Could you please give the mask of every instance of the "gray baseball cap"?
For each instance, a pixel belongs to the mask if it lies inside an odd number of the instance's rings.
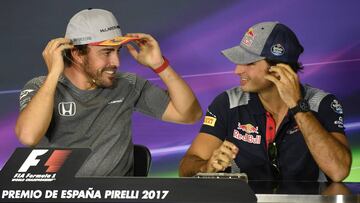
[[[86,44],[104,46],[114,46],[123,44],[138,39],[131,37],[123,37],[120,28],[116,19],[112,13],[106,10],[100,9],[85,9],[75,14],[70,20],[67,26],[65,37],[71,40],[74,45],[81,45]]]
[[[297,63],[300,55],[304,50],[302,46],[299,42],[295,34],[292,30],[286,26],[278,22],[263,22],[255,25],[249,28],[242,39],[239,45],[222,51],[222,54],[235,64],[247,64],[255,62],[266,58],[291,64],[293,63]]]

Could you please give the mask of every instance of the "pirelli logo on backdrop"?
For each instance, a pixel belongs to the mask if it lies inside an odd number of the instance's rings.
[[[205,116],[204,121],[204,123],[202,124],[214,127],[217,119],[213,117],[209,116]]]

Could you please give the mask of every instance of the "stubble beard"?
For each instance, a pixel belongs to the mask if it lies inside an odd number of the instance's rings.
[[[109,79],[104,79],[103,76],[104,71],[109,70],[116,68],[117,67],[105,67],[97,69],[95,73],[95,71],[92,71],[87,58],[86,58],[83,66],[84,71],[88,79],[88,80],[92,87],[105,88],[109,88],[113,87],[114,83],[115,77],[113,77]]]

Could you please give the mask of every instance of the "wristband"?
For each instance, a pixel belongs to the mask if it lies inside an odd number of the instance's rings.
[[[158,74],[165,70],[169,65],[169,61],[163,56],[163,60],[164,60],[163,64],[158,67],[152,70],[154,71],[154,72]]]

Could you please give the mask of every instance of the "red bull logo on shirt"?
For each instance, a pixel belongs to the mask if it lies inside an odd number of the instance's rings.
[[[238,129],[246,133],[251,134],[256,133],[254,134],[259,134],[258,131],[258,127],[255,127],[251,124],[249,124],[241,125],[239,121],[238,125],[237,129]]]
[[[239,122],[238,125],[237,129],[234,129],[233,133],[233,137],[239,140],[254,144],[260,144],[261,142],[261,135],[259,135],[258,131],[258,127],[255,127],[251,124],[249,124],[241,125]]]

